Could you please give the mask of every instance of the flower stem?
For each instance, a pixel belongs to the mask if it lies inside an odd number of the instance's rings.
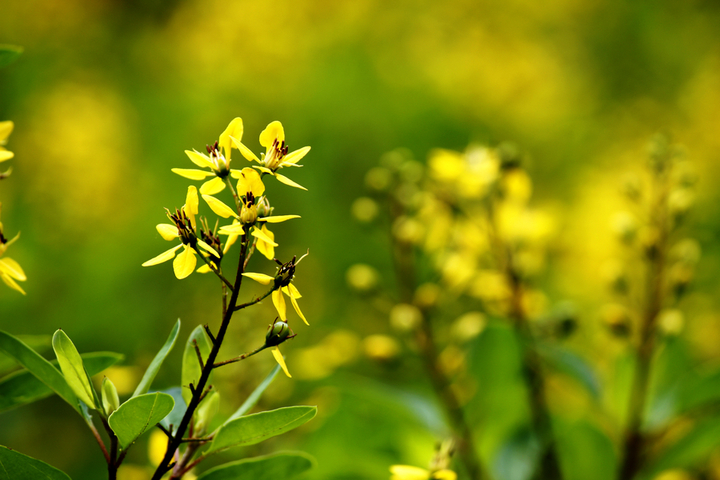
[[[202,370],[200,378],[194,388],[193,394],[180,424],[169,444],[165,454],[153,475],[151,480],[160,480],[164,474],[172,468],[171,461],[175,452],[182,443],[182,439],[190,424],[195,411],[199,405],[204,391],[210,376],[236,306],[243,277],[244,266],[248,248],[248,233],[246,228],[241,238],[241,248],[236,277],[229,301],[214,343]],[[182,471],[183,465],[178,467]]]

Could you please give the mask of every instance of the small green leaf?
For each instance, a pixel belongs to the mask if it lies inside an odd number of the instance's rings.
[[[173,347],[178,335],[180,327],[180,321],[179,318],[164,345],[154,358],[145,373],[140,383],[137,387],[132,396],[136,396],[142,394],[147,393],[154,379],[166,357]]]
[[[69,476],[63,472],[41,461],[15,451],[4,446],[0,446],[0,480],[70,480]]]
[[[13,336],[0,330],[0,350],[16,359],[18,362],[37,378],[43,382],[74,408],[78,413],[82,414],[77,398],[67,383],[61,372],[56,369],[52,364],[22,342]]]
[[[191,382],[195,387],[201,376],[201,368],[193,342],[196,341],[204,363],[207,359],[211,349],[211,341],[202,326],[197,326],[192,332],[189,337],[184,349],[182,364],[181,385],[183,388],[182,394],[186,404],[189,404],[192,397],[192,393],[188,386]]]
[[[195,430],[199,435],[203,435],[209,425],[219,410],[219,402],[220,396],[217,391],[213,391],[208,394],[198,406],[195,416]]]
[[[280,366],[276,365],[273,369],[263,381],[248,397],[235,413],[225,421],[225,425],[229,422],[246,414],[257,402],[266,389],[274,379],[280,370]]]
[[[0,412],[7,410],[45,398],[55,393],[47,385],[37,378],[29,370],[20,370],[0,380]],[[95,352],[81,355],[85,366],[90,376],[101,372],[110,366],[122,360],[123,356],[119,354],[107,352]],[[51,365],[57,365],[57,360],[52,360]]]
[[[106,377],[102,380],[102,389],[101,387],[102,395],[102,403],[104,411],[106,415],[110,415],[119,408],[119,396],[116,388],[112,381]]]
[[[251,445],[261,442],[271,437],[279,435],[302,425],[314,417],[318,411],[316,406],[292,406],[245,416],[236,419],[222,426],[217,433],[207,452],[215,452],[236,446]]]
[[[54,333],[52,344],[65,379],[70,387],[78,398],[91,408],[98,409],[97,396],[92,385],[89,377],[83,365],[82,359],[73,343],[65,333],[59,329]]]
[[[200,475],[196,480],[289,480],[302,473],[314,467],[315,462],[313,458],[303,452],[284,452],[270,455],[244,459],[215,467]]]
[[[164,390],[160,393],[165,393],[172,396],[175,403],[172,411],[159,423],[167,429],[170,430],[172,425],[175,431],[181,422],[187,408],[187,406],[182,395],[182,391],[181,387],[172,387],[172,388]]]
[[[3,67],[11,63],[16,60],[23,51],[22,47],[11,45],[0,45],[0,67]]]
[[[117,435],[120,445],[123,450],[133,443],[138,437],[158,423],[172,411],[174,404],[173,396],[163,393],[156,393],[139,395],[131,398],[120,406],[117,410],[110,415],[108,422],[113,431]]]

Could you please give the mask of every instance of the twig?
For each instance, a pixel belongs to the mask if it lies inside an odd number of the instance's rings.
[[[196,339],[193,339],[192,344],[193,342],[194,349],[196,353],[197,357],[201,370],[204,369],[204,364],[200,350]]]

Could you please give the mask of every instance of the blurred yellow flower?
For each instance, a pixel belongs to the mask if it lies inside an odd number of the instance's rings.
[[[175,275],[178,279],[184,279],[192,273],[197,263],[195,248],[198,247],[220,259],[219,254],[209,245],[197,237],[195,217],[198,213],[198,195],[196,187],[189,186],[185,205],[173,215],[168,212],[168,216],[176,225],[166,224],[160,224],[156,226],[158,233],[168,242],[179,238],[182,243],[143,263],[142,266],[152,266],[176,258],[173,262],[173,268]],[[181,248],[185,249],[176,257],[176,252]]]
[[[277,173],[277,170],[286,167],[301,167],[296,163],[300,160],[308,153],[311,147],[307,146],[288,154],[288,148],[285,143],[285,136],[282,124],[278,121],[272,121],[260,135],[260,144],[267,149],[260,159],[237,138],[230,137],[243,156],[250,161],[257,161],[260,165],[257,169],[265,173],[275,176],[280,182],[293,187],[305,190],[307,189],[293,181],[283,175]]]
[[[24,290],[17,284],[15,280],[20,281],[25,281],[27,278],[20,265],[14,260],[8,257],[2,258],[3,255],[7,249],[19,236],[19,234],[8,241],[4,236],[2,230],[2,225],[0,222],[0,277],[8,286],[25,295]]]
[[[407,465],[394,465],[390,467],[391,476],[389,480],[456,480],[457,476],[454,471],[446,469],[438,470],[434,472],[421,468]]]
[[[223,132],[216,143],[207,147],[208,155],[195,151],[186,150],[185,153],[194,164],[200,167],[209,169],[209,171],[204,170],[172,168],[173,172],[179,175],[192,180],[203,180],[210,175],[215,177],[205,182],[200,189],[201,194],[213,195],[225,189],[225,178],[230,174],[235,178],[240,178],[240,172],[230,170],[231,152],[233,145],[231,138],[241,139],[243,134],[243,124],[241,118],[235,117]]]
[[[7,142],[7,139],[11,133],[14,127],[14,123],[11,121],[4,121],[0,123],[0,162],[1,162],[14,158],[14,153],[4,148],[4,146]]]

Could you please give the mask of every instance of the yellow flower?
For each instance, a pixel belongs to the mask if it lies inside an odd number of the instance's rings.
[[[7,139],[11,133],[14,127],[14,123],[11,121],[4,121],[0,123],[0,162],[1,162],[14,158],[14,153],[2,147],[7,143]]]
[[[260,144],[267,149],[260,159],[250,150],[245,145],[241,143],[239,138],[231,137],[231,139],[244,157],[250,161],[257,161],[260,165],[257,169],[265,173],[275,176],[280,182],[293,187],[305,190],[306,189],[283,175],[277,173],[277,170],[286,167],[301,167],[296,163],[300,160],[309,152],[311,147],[307,146],[288,154],[288,148],[285,143],[285,136],[282,124],[278,121],[272,121],[260,135]]]
[[[197,263],[195,248],[199,247],[219,260],[220,256],[210,245],[198,238],[195,217],[198,213],[199,201],[196,187],[189,186],[185,205],[174,214],[168,213],[168,217],[176,224],[160,224],[156,226],[158,233],[168,242],[179,238],[181,243],[167,251],[143,263],[142,266],[150,266],[165,262],[174,258],[173,265],[175,276],[179,279],[184,279],[192,273]],[[176,251],[183,247],[182,252],[176,256]]]
[[[215,177],[205,182],[200,189],[201,194],[213,195],[222,191],[225,187],[224,179],[230,174],[234,178],[238,178],[240,172],[230,169],[231,153],[233,145],[231,138],[241,139],[243,134],[243,126],[242,119],[238,117],[233,119],[214,145],[207,147],[208,155],[194,151],[186,150],[185,152],[192,162],[198,166],[209,169],[209,171],[204,170],[172,168],[172,172],[192,180],[203,180],[210,175]]]
[[[24,290],[15,281],[25,281],[27,278],[20,265],[13,259],[6,257],[5,258],[0,258],[0,278],[10,287],[25,295]],[[5,252],[10,245],[17,240],[19,234],[9,240],[3,235],[3,227],[1,222],[0,225],[0,257],[2,257]]]
[[[296,266],[307,254],[298,260],[294,257],[290,262],[283,264],[276,260],[280,266],[275,277],[259,273],[245,272],[243,276],[250,278],[262,284],[267,285],[274,283],[278,287],[271,293],[271,298],[281,320],[287,321],[287,312],[286,303],[283,294],[289,297],[294,308],[297,313],[308,326],[309,324],[299,307],[297,300],[303,296],[291,282],[293,280]]]
[[[390,467],[391,476],[390,480],[456,480],[457,476],[454,471],[446,469],[439,470],[432,472],[422,468],[405,465],[394,465]]]
[[[266,227],[265,223],[278,223],[301,217],[297,215],[268,216],[258,217],[258,210],[266,211],[270,210],[263,196],[256,205],[252,191],[248,191],[243,200],[242,210],[239,215],[223,202],[209,195],[203,195],[203,198],[216,214],[224,218],[235,218],[232,224],[220,228],[219,233],[230,236],[227,243],[234,243],[238,236],[245,234],[245,228],[249,226],[251,235],[256,237],[256,248],[269,259],[274,259],[274,247],[279,246],[274,240],[274,234]]]

